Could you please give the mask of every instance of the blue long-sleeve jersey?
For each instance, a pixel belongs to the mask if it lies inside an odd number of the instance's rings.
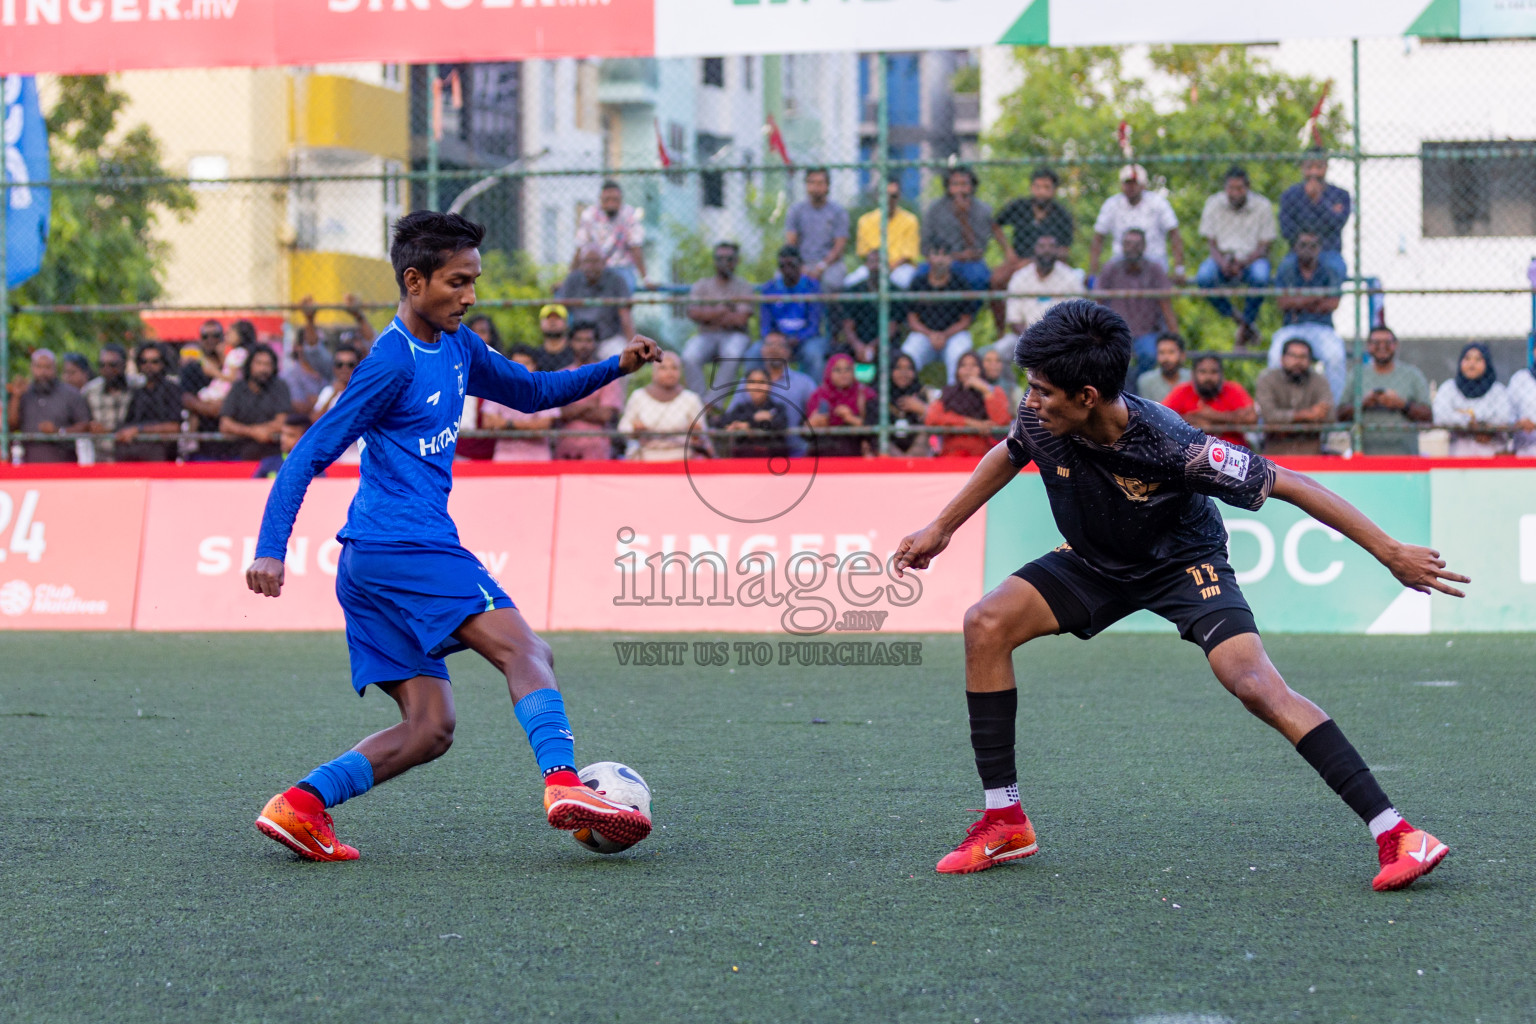
[[[535,374],[489,349],[478,335],[465,326],[429,345],[418,340],[397,317],[376,341],[333,406],[305,434],[282,465],[267,499],[256,550],[257,557],[284,558],[294,521],[311,480],[360,437],[364,439],[359,486],[338,540],[458,545],[457,530],[447,511],[455,450],[466,392],[527,413],[567,405],[621,376],[618,356],[573,370]]]

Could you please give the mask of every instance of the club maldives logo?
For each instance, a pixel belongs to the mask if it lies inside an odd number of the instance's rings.
[[[0,585],[0,614],[13,617],[30,613],[36,615],[105,615],[108,611],[108,602],[104,600],[90,600],[79,597],[72,586],[42,583],[34,586],[21,579],[14,579]]]

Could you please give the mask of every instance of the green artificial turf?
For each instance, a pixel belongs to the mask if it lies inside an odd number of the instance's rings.
[[[608,635],[551,636],[582,759],[631,762],[654,787],[656,832],[628,854],[600,859],[543,824],[536,769],[499,678],[472,655],[455,656],[459,736],[449,755],[337,810],[339,836],[363,850],[356,864],[304,864],[251,828],[266,798],[395,718],[384,695],[353,696],[340,635],[0,635],[0,1021],[837,1021],[1487,1022],[1536,1020],[1532,914],[1536,891],[1530,811],[1536,637],[1269,638],[1272,657],[1294,686],[1333,712],[1404,812],[1452,846],[1445,865],[1405,893],[1373,894],[1375,849],[1362,825],[1287,746],[1218,688],[1194,647],[1164,636],[1043,641],[1020,655],[1020,789],[1041,836],[1038,856],[974,876],[938,877],[932,865],[962,837],[981,796],[969,752],[958,637],[921,637],[922,667],[801,668],[620,666]]]

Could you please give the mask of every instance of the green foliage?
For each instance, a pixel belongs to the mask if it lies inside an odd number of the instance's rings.
[[[959,94],[972,94],[979,93],[981,84],[981,73],[979,65],[973,64],[966,64],[956,69],[951,78],[950,82],[951,92]]]
[[[550,295],[563,278],[563,268],[551,268],[541,281],[540,270],[525,251],[488,250],[482,253],[482,275],[476,283],[477,298],[483,302],[498,300],[535,299]],[[542,343],[537,306],[529,305],[495,309],[483,308],[478,312],[491,318],[506,345],[522,344],[536,347]]]

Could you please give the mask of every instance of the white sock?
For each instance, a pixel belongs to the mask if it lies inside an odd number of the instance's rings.
[[[1017,783],[1008,786],[985,790],[986,810],[1003,809],[1019,803],[1020,799]]]
[[[1374,840],[1385,833],[1389,831],[1404,820],[1394,808],[1390,807],[1371,819],[1368,825]]]

